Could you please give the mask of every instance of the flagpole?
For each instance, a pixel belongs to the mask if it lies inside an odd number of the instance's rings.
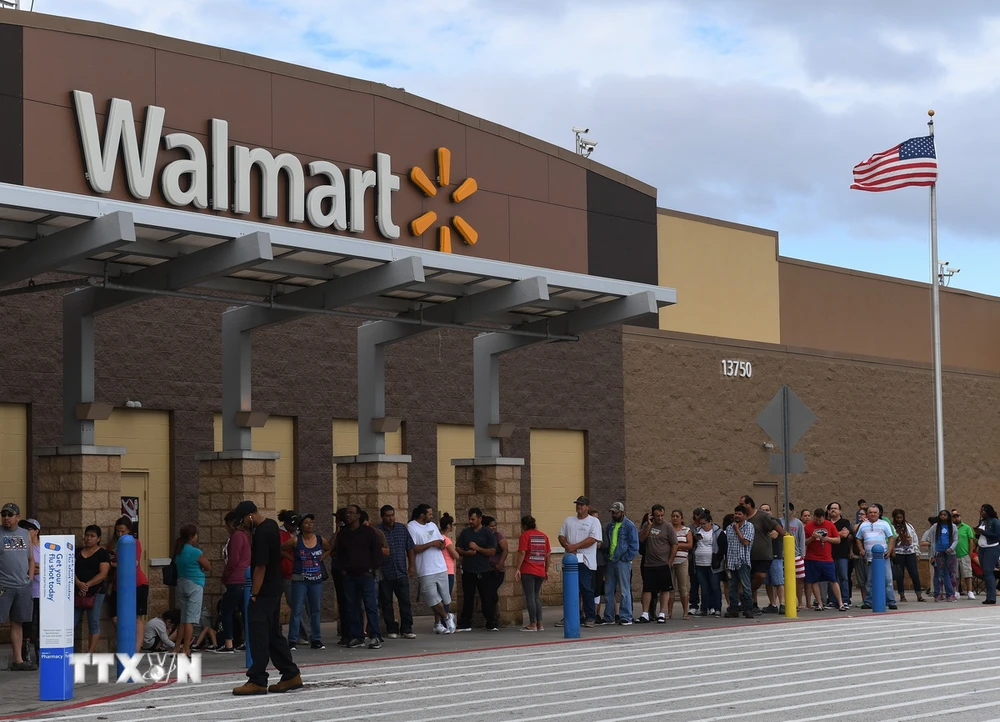
[[[941,357],[940,302],[940,292],[937,231],[936,180],[929,188],[930,220],[930,255],[932,290],[933,349],[934,403],[935,419],[936,465],[938,501],[937,510],[946,509],[945,488],[943,423],[943,403]],[[934,111],[929,109],[928,114],[930,118],[928,122],[929,136],[934,136]]]

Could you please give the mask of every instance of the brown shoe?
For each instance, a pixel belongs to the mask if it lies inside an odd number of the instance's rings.
[[[268,692],[267,688],[248,681],[248,682],[241,686],[233,689],[232,694],[238,696],[264,695]]]
[[[282,693],[303,688],[303,683],[300,675],[298,674],[287,680],[283,680],[275,684],[269,686],[268,691],[272,693]]]

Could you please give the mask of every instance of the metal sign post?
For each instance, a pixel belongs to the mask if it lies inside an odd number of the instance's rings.
[[[780,448],[781,452],[770,457],[769,463],[770,473],[782,473],[784,482],[785,530],[789,528],[790,516],[789,512],[790,494],[789,475],[795,473],[805,473],[805,453],[792,453],[792,449],[816,420],[816,416],[787,385],[783,385],[757,418],[757,423]]]

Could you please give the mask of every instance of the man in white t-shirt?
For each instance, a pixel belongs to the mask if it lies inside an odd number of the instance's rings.
[[[859,553],[864,555],[869,565],[873,563],[873,549],[877,544],[884,549],[885,584],[885,598],[888,608],[893,610],[897,609],[892,582],[892,572],[891,557],[895,544],[895,540],[893,530],[889,523],[880,518],[880,509],[872,504],[867,511],[867,519],[860,524],[856,533],[857,548]],[[861,609],[869,609],[872,601],[872,576],[869,570],[866,587],[866,601],[861,605]]]
[[[414,564],[410,572],[418,577],[421,597],[431,608],[435,616],[434,633],[439,634],[453,634],[456,628],[454,617],[445,611],[444,605],[451,603],[447,569],[441,549],[446,545],[437,524],[433,522],[433,508],[426,504],[421,504],[415,508],[407,528],[414,544]]]
[[[566,552],[575,554],[579,561],[579,587],[583,600],[584,627],[595,627],[596,610],[594,600],[594,576],[597,566],[597,545],[603,538],[600,521],[589,513],[589,499],[581,495],[575,502],[577,515],[568,517],[564,522],[558,536],[559,542]]]

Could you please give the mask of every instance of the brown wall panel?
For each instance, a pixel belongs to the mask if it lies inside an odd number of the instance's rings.
[[[155,50],[146,47],[107,39],[25,28],[25,58],[24,79],[26,99],[63,107],[72,108],[71,90],[79,90],[91,93],[94,97],[95,110],[102,114],[107,112],[109,102],[113,97],[131,101],[134,119],[143,121],[146,106],[156,104]]]
[[[587,214],[579,210],[516,198],[510,198],[510,239],[511,261],[524,264],[555,268],[582,273],[588,273],[587,254]]]
[[[451,150],[451,185],[458,186],[467,176],[465,125],[385,98],[375,97],[375,142],[379,150],[391,155],[393,172],[405,177],[415,165],[421,167],[432,181],[437,177],[436,149],[443,146]]]
[[[0,75],[0,182],[19,184],[23,183],[23,145],[22,141],[23,121],[23,29],[19,26],[2,24],[0,28],[0,67],[3,71]]]
[[[921,534],[927,525],[920,521],[936,511],[937,491],[933,437],[932,378],[928,369],[787,352],[778,346],[716,343],[652,331],[626,334],[623,343],[628,494],[633,510],[658,502],[689,510],[702,504],[718,515],[731,511],[740,494],[752,492],[754,481],[780,481],[780,477],[768,473],[767,437],[754,420],[782,384],[788,384],[816,414],[818,419],[795,449],[806,454],[807,474],[791,478],[792,501],[798,509],[812,508],[836,500],[852,513],[858,497],[881,503],[888,509],[903,507]],[[968,517],[1000,494],[1000,419],[994,411],[1000,402],[1000,379],[996,375],[944,374],[947,504],[963,508]],[[720,370],[721,359],[749,360],[754,366],[750,379],[722,377]]]
[[[800,347],[833,350],[844,353],[891,358],[930,364],[932,358],[932,335],[929,285],[802,262],[783,259],[779,264],[781,339],[783,344]],[[1000,371],[1000,300],[954,289],[941,289],[942,362],[946,366]]]
[[[206,135],[210,118],[226,119],[229,123],[229,138],[231,142],[267,147],[272,146],[272,116],[271,75],[258,70],[164,51],[156,51],[156,104],[166,109],[166,125]]]
[[[549,202],[585,210],[587,206],[587,170],[562,160],[548,156]]]
[[[359,167],[371,167],[376,149],[374,123],[374,99],[371,95],[273,74],[273,144],[290,151],[323,159],[338,158],[351,165]]]
[[[547,156],[535,150],[495,135],[473,129],[466,130],[468,165],[468,175],[475,178],[480,188],[512,196],[545,202],[549,201],[548,167]]]

